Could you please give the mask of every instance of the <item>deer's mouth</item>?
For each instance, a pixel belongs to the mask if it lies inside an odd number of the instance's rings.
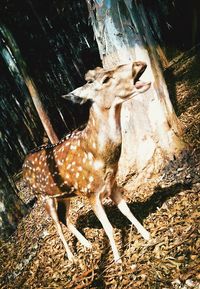
[[[145,65],[141,66],[141,68],[137,73],[137,74],[134,79],[134,85],[136,89],[140,92],[145,92],[146,90],[150,88],[151,83],[150,81],[146,82],[147,81],[140,80],[141,75],[143,74],[146,69],[147,65],[146,67],[146,63]]]

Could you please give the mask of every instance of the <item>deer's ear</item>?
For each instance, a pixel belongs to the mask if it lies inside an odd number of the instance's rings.
[[[82,98],[76,95],[72,92],[69,93],[65,95],[62,95],[62,96],[64,99],[72,101],[73,103],[80,104],[80,105],[84,104],[87,100],[86,98]]]
[[[105,72],[105,70],[101,67],[97,67],[93,70],[89,70],[85,75],[85,80],[88,81],[92,80],[94,81],[97,77],[99,75]]]

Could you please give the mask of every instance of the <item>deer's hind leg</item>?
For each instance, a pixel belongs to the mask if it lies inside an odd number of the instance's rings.
[[[54,198],[46,197],[45,201],[45,207],[49,215],[50,215],[54,222],[58,233],[62,241],[66,251],[68,259],[72,261],[73,261],[74,257],[67,243],[63,234],[62,229],[60,224],[58,215],[57,210],[57,200]]]
[[[65,208],[65,219],[66,223],[65,223],[68,228],[72,234],[74,234],[79,241],[80,241],[82,245],[88,248],[91,248],[92,246],[90,242],[81,234],[71,222],[69,216],[70,203],[70,199],[69,198],[65,198],[60,201],[64,206]]]
[[[123,198],[122,193],[123,189],[117,186],[117,184],[115,184],[112,189],[110,197],[115,203],[122,214],[126,216],[135,227],[145,240],[149,240],[150,238],[150,234],[142,225],[134,216],[130,210],[127,204]]]

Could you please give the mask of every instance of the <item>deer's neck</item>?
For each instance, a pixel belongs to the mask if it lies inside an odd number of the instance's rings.
[[[108,154],[112,151],[121,147],[122,140],[121,129],[120,119],[121,111],[121,105],[116,105],[108,109],[102,109],[98,107],[98,106],[94,104],[90,111],[90,116],[86,130],[87,137],[93,148],[96,148],[100,154]]]

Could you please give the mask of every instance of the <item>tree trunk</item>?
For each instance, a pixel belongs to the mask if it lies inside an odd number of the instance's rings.
[[[3,26],[2,26],[0,30],[4,38],[9,45],[10,50],[8,50],[3,47],[1,53],[6,64],[11,74],[16,81],[17,82],[20,78],[20,82],[24,84],[24,82],[32,99],[37,112],[45,130],[47,134],[47,135],[52,143],[57,143],[59,139],[55,133],[48,116],[45,110],[43,105],[36,87],[33,81],[29,76],[27,72],[26,64],[23,59],[20,51],[11,33]]]
[[[16,192],[17,190],[12,180],[8,175],[1,171],[0,172],[0,239],[3,239],[8,237],[13,233],[17,226],[19,221],[27,212],[28,211],[26,206],[20,199],[17,195]]]
[[[87,1],[94,32],[98,45],[104,69],[109,68],[113,66],[137,60],[141,60],[147,63],[148,67],[142,78],[145,80],[151,80],[152,84],[150,89],[141,96],[136,97],[123,105],[121,123],[122,123],[123,139],[122,155],[120,160],[119,173],[123,180],[129,174],[137,173],[144,177],[143,171],[146,178],[158,173],[169,160],[172,159],[182,151],[185,145],[180,138],[182,132],[180,124],[176,116],[170,101],[167,87],[162,72],[160,62],[158,55],[158,46],[153,38],[144,11],[142,1],[128,1],[130,0],[118,1],[109,1],[95,2],[95,6],[92,7],[92,1]]]
[[[2,34],[4,39],[10,44],[9,49],[5,48],[2,39],[0,42],[1,54],[11,74],[16,81],[16,83],[20,80],[20,84],[24,86],[29,92],[44,128],[52,144],[53,143],[57,143],[59,140],[53,128],[46,112],[40,99],[40,97],[35,85],[32,79],[28,76],[26,66],[24,62],[20,52],[12,36],[6,28],[2,26],[0,30]],[[8,171],[0,170],[1,175],[0,176],[0,235],[2,238],[7,237],[16,229],[17,224],[26,211],[26,206],[20,199],[17,195],[17,190],[13,181]],[[7,165],[7,162],[2,160],[0,163],[0,168],[6,169]],[[2,148],[3,141],[0,134],[0,148]],[[7,144],[11,147],[11,145]]]
[[[26,74],[24,76],[24,80],[31,96],[36,109],[39,117],[41,121],[49,139],[52,144],[56,144],[59,140],[52,126],[49,118],[40,99],[39,93],[38,92],[31,78]]]

